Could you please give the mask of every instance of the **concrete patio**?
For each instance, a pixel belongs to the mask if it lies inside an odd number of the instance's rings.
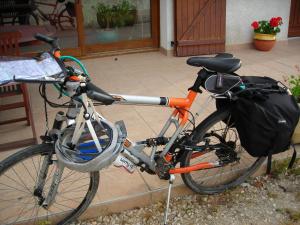
[[[188,88],[193,84],[199,69],[186,65],[186,58],[167,57],[158,52],[141,53],[101,58],[83,60],[94,82],[103,89],[111,93],[117,93],[139,95],[185,97]],[[94,217],[98,215],[121,211],[125,209],[146,205],[165,198],[166,190],[168,183],[158,178],[136,170],[133,174],[129,174],[125,170],[113,167],[101,171],[99,190],[92,206],[84,215],[83,218]],[[296,70],[295,65],[300,65],[300,39],[290,39],[289,41],[279,42],[271,52],[260,52],[249,47],[244,46],[227,50],[242,60],[243,66],[236,72],[240,75],[250,75],[269,76],[282,81],[284,76],[300,73]],[[97,108],[105,117],[112,121],[124,120],[130,139],[135,140],[142,140],[157,135],[163,124],[173,110],[166,108],[139,106],[120,106],[114,105],[109,107],[103,106]],[[45,134],[45,122],[43,102],[38,93],[38,85],[30,85],[30,94],[35,124],[38,135]],[[26,136],[30,130],[22,123],[4,126],[0,127],[0,143]],[[174,193],[179,194],[191,192],[183,186],[180,177],[176,181],[177,188]],[[202,105],[207,94],[203,94],[197,99],[193,112]],[[54,100],[58,98],[58,93],[53,89],[49,87],[49,96]],[[55,114],[58,110],[49,107],[49,121],[53,121]],[[0,152],[0,160],[1,160],[16,151]],[[212,104],[209,109],[200,119],[215,109]],[[6,118],[7,114],[0,114],[0,118]],[[21,113],[19,109],[15,114]]]

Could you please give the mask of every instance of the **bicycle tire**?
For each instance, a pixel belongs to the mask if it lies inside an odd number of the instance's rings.
[[[58,24],[61,30],[67,30],[64,27],[62,23],[68,22],[71,25],[72,29],[76,27],[75,26],[74,19],[72,17],[68,16],[68,21],[62,22],[64,21],[61,21],[63,17],[67,17],[63,15],[65,14],[64,13],[68,14],[68,12],[66,8],[64,9],[59,13],[58,18]]]
[[[27,16],[29,16],[28,21],[29,23],[27,24],[32,25],[38,25],[36,26],[40,25],[38,14],[37,16],[35,13],[31,13]],[[12,25],[15,25],[18,15],[16,16],[12,19]],[[30,17],[32,17],[35,23],[35,24],[30,23]]]
[[[261,157],[256,159],[253,158],[253,164],[250,165],[249,168],[245,168],[244,172],[231,180],[222,182],[222,174],[217,174],[215,171],[222,167],[211,169],[201,170],[195,171],[188,173],[180,174],[185,184],[196,193],[207,194],[213,194],[222,192],[228,189],[239,185],[252,175],[261,165],[264,161],[266,157]],[[205,135],[213,126],[219,122],[223,123],[230,115],[229,109],[222,111],[216,111],[209,116],[198,125],[195,129],[193,136],[195,136],[198,143],[202,141]],[[181,167],[186,167],[191,165],[191,157],[194,151],[185,151],[182,157],[180,164]],[[207,184],[203,184],[205,180],[209,180],[208,174],[208,170],[213,173],[212,180],[214,175],[217,183]],[[197,181],[192,177],[192,173],[203,173],[204,176],[203,181]],[[241,156],[247,154],[245,150],[241,153]],[[209,157],[216,157],[215,153],[209,152],[213,154]],[[221,176],[220,179],[216,177]],[[201,159],[201,156],[197,157]],[[227,173],[224,172],[225,176]],[[226,166],[232,164],[227,164]],[[209,156],[206,156],[207,159]]]
[[[32,158],[36,156],[44,156],[50,153],[53,149],[53,144],[41,144],[37,145],[19,151],[12,155],[7,158],[0,163],[0,185],[2,185],[1,176],[5,181],[7,174],[5,178],[5,173],[10,169],[15,167],[15,170],[17,170],[17,166],[19,163],[23,163],[23,166],[25,160],[31,159],[35,168],[35,164]],[[59,218],[51,218],[51,224],[64,225],[68,224],[73,221],[77,218],[85,211],[92,201],[97,191],[99,183],[99,171],[95,172],[91,172],[89,178],[88,190],[79,206],[69,213],[63,218],[60,218],[65,215],[58,214],[54,214]],[[39,218],[32,218],[28,218],[30,224],[38,224],[42,223]],[[4,225],[6,222],[0,220],[0,223]],[[71,182],[70,187],[75,186],[73,181],[73,186]],[[1,191],[5,190],[2,187],[0,190]],[[44,220],[45,216],[41,219]],[[12,223],[18,222],[17,220]],[[31,199],[33,195],[34,196],[32,192]],[[39,211],[37,211],[37,217]],[[31,222],[34,219],[34,223]],[[47,216],[47,221],[49,216]],[[0,195],[3,196],[3,193]],[[76,191],[78,192],[78,188]],[[41,210],[41,208],[37,210]]]

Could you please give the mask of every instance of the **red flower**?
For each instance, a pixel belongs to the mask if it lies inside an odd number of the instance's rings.
[[[273,27],[277,27],[279,25],[280,21],[278,18],[280,17],[275,18],[274,16],[273,18],[271,18],[270,22],[270,26]]]
[[[282,17],[278,17],[276,18],[277,20],[279,25],[282,25]]]
[[[259,28],[259,23],[256,21],[254,21],[251,25],[255,30]]]

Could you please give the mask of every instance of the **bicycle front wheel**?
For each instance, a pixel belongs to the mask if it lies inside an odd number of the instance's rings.
[[[234,126],[234,122],[230,118],[230,113],[228,109],[224,111],[216,111],[199,124],[195,130],[193,136],[196,137],[198,148],[204,150],[203,152],[195,151],[186,151],[183,155],[181,162],[181,167],[185,167],[195,165],[204,162],[220,162],[221,166],[209,169],[195,171],[188,173],[182,174],[182,178],[185,184],[195,192],[206,194],[211,194],[218,193],[230,188],[237,186],[243,182],[257,170],[264,161],[266,157],[256,158],[251,157],[241,145],[238,133]]]
[[[54,224],[63,225],[68,224],[82,214],[90,204],[97,191],[99,183],[99,172],[85,173],[81,173],[65,168],[62,175],[54,201],[48,208],[43,207],[43,203],[49,191],[52,180],[57,164],[55,154],[53,154],[54,148],[52,144],[41,144],[24,149],[12,155],[0,163],[0,225],[17,224],[28,224],[32,225],[49,224]],[[49,161],[47,175],[44,180],[45,184],[42,191],[37,192],[36,185],[45,157],[48,157],[46,161],[47,163],[50,155],[53,155]]]

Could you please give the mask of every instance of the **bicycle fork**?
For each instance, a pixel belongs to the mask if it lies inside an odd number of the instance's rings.
[[[164,225],[167,225],[168,216],[170,201],[172,187],[175,179],[175,175],[171,174],[169,180],[168,192],[167,197],[166,207],[164,217]]]
[[[49,190],[45,197],[44,198],[43,193],[49,169],[49,165],[53,163],[51,157],[53,156],[50,154],[44,158],[41,169],[39,172],[38,179],[35,187],[34,194],[35,196],[39,198],[39,205],[43,206],[46,210],[47,209],[51,206],[55,199],[57,192],[62,176],[64,170],[64,166],[56,160],[56,168],[54,172],[52,180],[50,185]]]

